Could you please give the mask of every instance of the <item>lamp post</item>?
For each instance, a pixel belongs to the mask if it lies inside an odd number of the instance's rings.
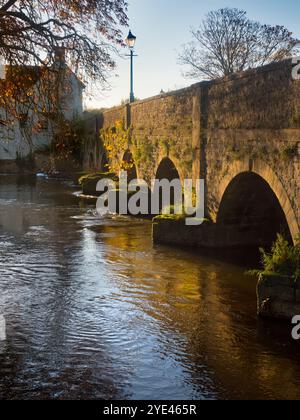
[[[135,99],[134,94],[133,83],[134,85],[133,76],[133,57],[135,57],[134,52],[134,47],[136,42],[136,38],[132,33],[130,29],[128,36],[125,41],[130,50],[130,103],[134,102]]]

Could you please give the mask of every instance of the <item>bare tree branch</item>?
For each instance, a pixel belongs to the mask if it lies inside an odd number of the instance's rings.
[[[300,42],[298,39],[293,38],[292,33],[283,26],[275,26],[265,25],[252,21],[248,19],[245,11],[236,9],[225,8],[210,12],[200,26],[198,30],[191,29],[193,40],[188,44],[184,45],[183,49],[179,57],[179,63],[188,67],[188,69],[185,73],[185,77],[198,79],[203,77],[209,79],[220,77],[290,57],[297,52]]]
[[[123,43],[121,27],[127,25],[127,18],[126,13],[127,5],[126,0],[6,0],[0,0],[0,54],[9,65],[34,65],[43,61],[45,66],[51,67],[55,60],[55,51],[57,47],[65,46],[67,63],[77,72],[81,72],[87,78],[105,81],[107,74],[115,65],[111,55],[115,48]],[[14,48],[9,48],[9,46],[21,46],[25,50]]]
[[[7,3],[3,5],[0,9],[0,14],[3,13],[4,13],[9,10],[11,6],[13,6],[16,2],[17,4],[17,0],[10,0],[6,2]]]

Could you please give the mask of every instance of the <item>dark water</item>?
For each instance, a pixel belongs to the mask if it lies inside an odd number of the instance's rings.
[[[55,181],[0,176],[0,311],[6,318],[7,340],[0,344],[0,399],[54,398],[59,399],[135,399],[300,398],[300,345],[290,340],[290,325],[260,322],[256,319],[255,280],[244,275],[243,268],[190,252],[164,247],[153,247],[151,241],[151,226],[150,222],[121,218],[100,220],[95,215],[93,209],[79,202],[69,184]]]

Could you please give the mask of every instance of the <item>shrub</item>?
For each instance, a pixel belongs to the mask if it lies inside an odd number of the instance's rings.
[[[294,277],[296,280],[300,279],[300,236],[296,241],[295,245],[290,245],[288,241],[281,235],[278,234],[277,239],[273,245],[271,252],[267,253],[264,249],[260,249],[262,257],[263,270],[251,272],[257,274],[262,274],[266,273],[275,274]]]
[[[53,142],[51,146],[51,150],[56,159],[63,160],[70,159],[75,162],[81,162],[82,156],[82,146],[86,140],[85,127],[84,121],[80,119],[74,119],[73,121],[69,121],[62,117],[55,120],[56,126],[56,130]]]

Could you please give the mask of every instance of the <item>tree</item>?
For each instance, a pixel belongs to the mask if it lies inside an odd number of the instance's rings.
[[[76,73],[81,70],[86,76],[104,81],[106,77],[106,71],[114,66],[114,62],[111,57],[112,44],[122,44],[122,34],[119,27],[127,24],[126,12],[127,8],[126,0],[0,0],[0,54],[9,65],[39,65],[50,68],[54,64],[56,48],[61,47],[65,49],[69,64]]]
[[[191,29],[193,40],[188,44],[184,45],[183,50],[179,57],[179,63],[188,66],[188,70],[184,75],[189,78],[202,78],[211,79],[226,76],[237,72],[267,64],[271,62],[279,61],[292,56],[297,51],[300,41],[292,36],[293,34],[283,26],[275,26],[265,25],[249,19],[245,11],[234,8],[224,8],[216,11],[212,11],[206,16],[198,30]]]
[[[127,5],[126,0],[0,0],[0,55],[5,66],[5,73],[1,67],[0,94],[0,124],[10,130],[16,120],[20,121],[20,126],[30,145],[32,133],[35,129],[35,122],[39,124],[37,114],[57,122],[64,121],[60,107],[60,100],[72,87],[70,79],[74,74],[85,81],[106,83],[109,72],[116,66],[111,54],[123,43],[121,28],[127,25]]]

